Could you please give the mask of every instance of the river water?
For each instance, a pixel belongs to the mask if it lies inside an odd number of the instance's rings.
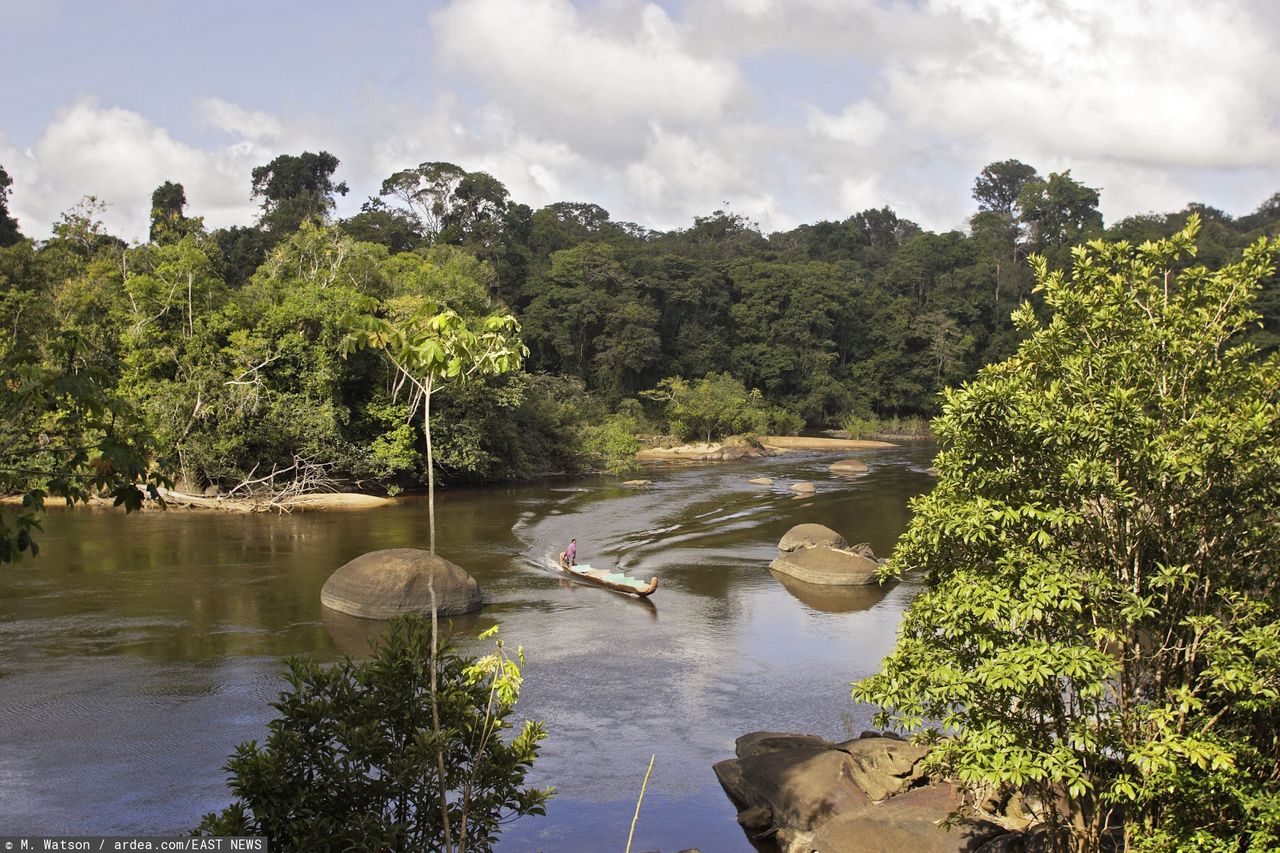
[[[908,523],[908,498],[929,488],[930,445],[905,446],[860,454],[872,470],[856,480],[827,473],[832,454],[798,453],[744,463],[644,469],[653,486],[634,490],[605,479],[441,492],[437,498],[438,551],[475,575],[486,596],[482,613],[454,623],[471,636],[498,621],[510,646],[522,645],[528,660],[517,716],[544,720],[549,732],[529,782],[558,788],[545,817],[524,817],[504,829],[500,851],[622,851],[650,755],[656,756],[632,850],[750,850],[710,766],[732,756],[735,737],[757,729],[804,732],[840,739],[868,727],[871,710],[850,700],[849,682],[872,673],[891,646],[900,615],[915,591],[911,583],[834,595],[784,587],[767,569],[779,539],[794,523],[821,522],[886,556]],[[222,767],[238,743],[263,737],[273,701],[283,688],[281,656],[307,654],[324,661],[363,653],[378,624],[330,612],[319,604],[320,588],[332,570],[367,550],[426,546],[426,502],[410,501],[387,509],[251,516],[182,512],[53,511],[46,520],[39,558],[0,568],[0,833],[180,834],[231,801]],[[647,601],[572,583],[546,564],[572,537],[579,539],[579,560],[660,578],[660,589]],[[796,497],[786,487],[801,478],[817,484],[813,496]],[[747,483],[758,475],[777,478],[772,488]]]

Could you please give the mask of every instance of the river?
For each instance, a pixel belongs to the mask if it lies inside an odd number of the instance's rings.
[[[545,817],[525,817],[505,827],[500,851],[622,851],[650,755],[657,755],[632,850],[750,850],[710,766],[733,755],[734,737],[758,729],[804,732],[840,739],[868,727],[871,710],[851,702],[848,682],[872,673],[892,645],[900,615],[915,591],[912,583],[835,595],[791,592],[766,570],[779,538],[795,523],[819,521],[886,556],[907,524],[909,497],[929,488],[930,445],[906,445],[862,454],[871,472],[853,480],[828,473],[831,454],[797,453],[744,463],[644,469],[652,487],[632,490],[606,478],[499,488],[443,490],[437,497],[438,551],[475,575],[486,597],[482,613],[454,624],[471,636],[498,621],[509,644],[524,646],[528,666],[516,717],[544,719],[549,734],[528,781],[558,788]],[[283,688],[281,656],[307,654],[323,661],[364,652],[377,625],[322,609],[319,590],[332,570],[369,549],[426,546],[426,502],[411,501],[386,509],[249,516],[186,512],[52,511],[46,519],[39,558],[0,568],[0,830],[6,833],[101,835],[184,834],[206,813],[230,803],[223,766],[238,742],[263,738],[272,702]],[[571,583],[546,565],[571,537],[578,538],[580,561],[619,566],[638,577],[659,576],[661,587],[648,601]],[[786,487],[799,478],[816,483],[814,495],[796,498]],[[758,475],[778,478],[771,488],[747,483]]]

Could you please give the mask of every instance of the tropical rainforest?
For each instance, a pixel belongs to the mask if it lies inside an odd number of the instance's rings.
[[[7,209],[12,180],[0,167],[0,351],[10,391],[0,467],[10,492],[43,474],[57,495],[127,471],[140,480],[155,471],[190,489],[306,479],[393,492],[425,483],[423,439],[393,369],[372,350],[344,353],[342,343],[358,316],[408,312],[426,303],[447,306],[465,319],[500,312],[516,316],[526,353],[522,370],[450,387],[435,402],[436,467],[446,481],[499,480],[605,468],[632,453],[637,432],[708,433],[706,420],[680,417],[704,395],[712,410],[746,413],[719,426],[726,430],[786,432],[937,413],[940,390],[1015,352],[1022,336],[1010,316],[1023,303],[1042,311],[1028,257],[1039,254],[1054,269],[1070,266],[1070,247],[1095,236],[1136,243],[1177,233],[1190,213],[1199,214],[1198,261],[1217,266],[1280,223],[1280,193],[1238,219],[1199,203],[1175,213],[1133,216],[1105,227],[1097,191],[1064,172],[1045,175],[1014,159],[990,164],[975,178],[969,230],[933,234],[885,207],[767,235],[742,215],[718,209],[672,232],[616,220],[595,203],[559,202],[535,210],[513,199],[497,178],[449,163],[427,162],[395,173],[349,218],[335,218],[335,196],[347,193],[334,154],[284,154],[253,170],[248,190],[262,209],[254,224],[209,230],[176,181],[155,188],[147,242],[133,245],[106,232],[100,218],[106,203],[89,195],[55,222],[48,240],[27,239]],[[1280,345],[1280,287],[1268,280],[1257,304],[1263,323],[1249,333],[1263,353]]]

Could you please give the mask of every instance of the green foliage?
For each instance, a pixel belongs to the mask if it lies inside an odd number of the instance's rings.
[[[923,418],[917,416],[907,417],[876,418],[872,416],[852,414],[843,421],[842,427],[852,439],[866,439],[881,435],[923,439],[931,437],[929,423]]]
[[[380,196],[395,198],[402,204],[404,212],[415,220],[418,229],[429,241],[434,239],[445,226],[446,220],[453,212],[455,191],[467,173],[455,164],[444,162],[425,162],[415,168],[398,171],[382,182]]]
[[[387,256],[380,247],[355,243],[332,229],[307,224],[280,243],[246,286],[231,292],[218,275],[218,246],[194,235],[175,243],[138,249],[130,262],[137,271],[125,287],[129,295],[122,388],[146,412],[168,461],[188,486],[237,483],[251,474],[292,467],[301,459],[320,465],[332,465],[354,477],[378,476],[381,466],[368,447],[375,435],[356,435],[351,410],[361,411],[375,391],[364,378],[358,393],[349,389],[356,383],[337,354],[348,324],[372,295],[386,292],[382,268]]]
[[[0,397],[0,490],[7,494],[22,493],[22,502],[16,509],[6,506],[0,514],[0,563],[18,560],[23,552],[39,553],[32,531],[37,530],[46,497],[62,497],[68,504],[87,503],[94,494],[106,497],[129,512],[141,507],[145,486],[167,484],[167,480],[149,467],[150,439],[134,409],[112,392],[109,379],[101,370],[85,364],[81,357],[81,341],[69,331],[51,341],[47,364],[29,351],[12,351],[3,361],[3,393]]]
[[[342,342],[344,352],[349,353],[365,347],[384,351],[400,373],[429,396],[437,385],[453,380],[463,381],[483,375],[495,375],[519,368],[525,350],[518,338],[519,326],[513,315],[493,314],[480,319],[473,330],[457,311],[424,300],[405,316],[393,319],[368,315],[357,318],[353,330]]]
[[[265,744],[252,741],[240,745],[226,766],[235,801],[223,811],[206,815],[194,835],[266,835],[275,851],[395,850],[492,850],[503,822],[522,815],[542,815],[553,790],[523,786],[546,732],[540,722],[526,721],[514,737],[506,738],[522,681],[523,652],[512,659],[499,638],[490,653],[477,659],[459,656],[446,642],[440,645],[432,663],[430,625],[419,616],[408,616],[392,621],[366,661],[345,660],[327,667],[305,660],[288,661],[289,690],[280,695]],[[433,730],[431,702],[433,667],[442,724]],[[446,836],[439,806],[445,793],[451,834]],[[435,761],[444,755],[443,774]]]
[[[913,504],[914,517],[887,570],[891,575],[920,570],[929,584],[906,614],[898,643],[879,674],[855,685],[854,696],[883,706],[879,722],[952,734],[938,743],[932,759],[971,787],[1028,788],[1044,805],[1046,821],[1068,831],[1074,850],[1096,850],[1105,832],[1121,821],[1153,850],[1243,849],[1241,838],[1266,850],[1279,828],[1280,660],[1276,655],[1280,492],[1280,361],[1262,359],[1240,336],[1258,317],[1249,304],[1280,253],[1280,243],[1259,241],[1222,269],[1176,268],[1193,247],[1199,220],[1167,240],[1141,244],[1092,242],[1075,250],[1071,279],[1036,259],[1037,286],[1053,316],[1041,324],[1027,305],[1015,317],[1029,337],[1009,360],[983,369],[964,389],[948,393],[935,429],[940,445],[938,486]]]
[[[155,244],[171,242],[202,231],[202,219],[185,217],[187,201],[183,185],[167,181],[153,192],[151,199],[151,222],[149,232],[149,241]]]
[[[1070,169],[1062,173],[1052,173],[1045,179],[1030,179],[1022,187],[1016,202],[1020,218],[1030,232],[1030,244],[1038,251],[1043,252],[1075,244],[1087,238],[1097,236],[1102,231],[1102,217],[1098,210],[1099,196],[1098,190],[1084,185],[1071,178]]]
[[[625,271],[611,245],[589,242],[552,254],[548,273],[533,285],[536,293],[523,313],[533,366],[570,373],[588,382],[613,400],[643,389],[661,357],[662,342],[658,333],[659,313],[641,291],[639,282]]]
[[[863,415],[850,415],[845,420],[842,427],[851,439],[868,439],[882,432],[878,419]]]
[[[4,168],[0,165],[0,248],[10,246],[18,242],[21,238],[17,221],[9,214],[8,201],[12,179]]]
[[[339,165],[339,159],[324,150],[319,153],[305,152],[299,155],[279,155],[268,164],[252,169],[252,197],[262,199],[262,225],[266,230],[275,234],[287,234],[293,232],[303,223],[323,220],[334,206],[333,194],[345,195],[349,189],[344,182],[334,183],[332,176]]]
[[[1037,169],[1014,159],[989,164],[983,168],[975,183],[972,196],[979,204],[980,210],[989,211],[1011,217],[1023,189],[1029,182],[1038,180]]]
[[[598,422],[585,422],[581,428],[579,442],[584,461],[589,466],[605,470],[614,474],[620,474],[634,467],[636,454],[642,447],[636,436],[640,425],[632,414],[616,413],[606,416]]]
[[[683,439],[697,438],[708,443],[714,438],[734,434],[764,434],[778,418],[766,403],[758,390],[747,391],[739,380],[726,373],[711,373],[696,382],[691,383],[679,377],[665,378],[655,390],[644,395],[663,404],[667,426],[671,433]]]
[[[338,158],[323,153],[279,156],[254,171],[254,191],[264,210],[259,226],[204,231],[199,217],[187,216],[182,185],[166,181],[153,193],[151,242],[131,249],[103,229],[104,202],[90,196],[60,218],[48,242],[25,241],[0,218],[0,249],[0,356],[22,349],[50,368],[51,341],[68,331],[77,337],[80,363],[99,372],[104,389],[133,404],[156,439],[156,462],[181,475],[187,486],[228,485],[309,459],[340,481],[385,488],[409,487],[425,472],[422,427],[387,421],[388,408],[406,404],[394,366],[372,352],[340,358],[341,340],[375,299],[384,318],[401,321],[429,302],[453,309],[468,325],[493,312],[514,315],[521,325],[530,371],[445,389],[439,398],[438,468],[452,479],[498,479],[621,465],[626,431],[609,425],[609,412],[666,378],[726,373],[762,394],[761,406],[731,430],[782,432],[839,424],[850,412],[888,422],[936,413],[939,392],[1014,352],[1022,337],[1009,315],[1023,301],[1044,312],[1025,254],[1039,246],[1056,268],[1068,262],[1068,242],[1097,231],[1096,191],[1060,173],[1041,180],[1028,165],[1006,160],[985,167],[973,188],[980,207],[967,232],[928,233],[886,208],[864,210],[838,222],[820,222],[765,236],[744,216],[718,210],[668,234],[612,219],[598,204],[561,201],[536,211],[513,201],[493,176],[433,161],[393,174],[359,214],[329,228]],[[1189,205],[1205,222],[1196,242],[1202,257],[1217,266],[1238,257],[1246,242],[1280,224],[1280,204],[1273,199],[1239,220],[1203,205]],[[1247,334],[1264,352],[1280,350],[1280,277],[1272,276],[1255,302],[1263,320]],[[1139,241],[1176,232],[1175,214],[1119,222],[1115,233]]]

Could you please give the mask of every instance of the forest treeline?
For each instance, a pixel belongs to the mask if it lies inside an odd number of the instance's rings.
[[[471,318],[497,310],[516,314],[528,352],[524,370],[446,390],[435,404],[437,463],[448,479],[508,479],[601,467],[628,451],[631,432],[665,427],[662,389],[742,385],[751,427],[782,430],[839,426],[853,419],[935,414],[938,392],[1013,352],[1020,340],[1009,318],[1019,303],[1036,300],[1028,256],[1041,253],[1055,268],[1070,265],[1070,247],[1097,235],[1138,242],[1174,234],[1192,211],[1200,215],[1199,260],[1216,266],[1280,223],[1280,193],[1239,219],[1198,203],[1176,213],[1133,216],[1104,228],[1097,191],[1065,172],[1044,176],[1016,159],[989,164],[974,181],[975,212],[965,231],[929,232],[886,207],[767,235],[738,213],[715,211],[671,232],[615,220],[598,204],[561,202],[535,210],[515,200],[494,176],[434,161],[395,173],[348,219],[334,217],[339,160],[327,152],[278,156],[253,171],[249,190],[262,209],[255,224],[208,230],[177,182],[154,190],[148,241],[132,246],[103,229],[104,201],[88,196],[60,217],[47,240],[26,239],[8,211],[10,178],[0,167],[0,353],[12,391],[17,369],[45,370],[69,386],[50,393],[52,404],[2,426],[8,469],[41,470],[40,457],[76,443],[76,426],[56,404],[79,377],[90,377],[114,407],[93,422],[124,424],[149,434],[156,466],[189,487],[228,486],[279,472],[310,470],[369,488],[398,488],[424,482],[422,440],[386,362],[368,350],[343,357],[341,343],[356,316],[435,300]],[[1280,346],[1280,290],[1272,280],[1257,305],[1265,320],[1253,334],[1264,352]]]

